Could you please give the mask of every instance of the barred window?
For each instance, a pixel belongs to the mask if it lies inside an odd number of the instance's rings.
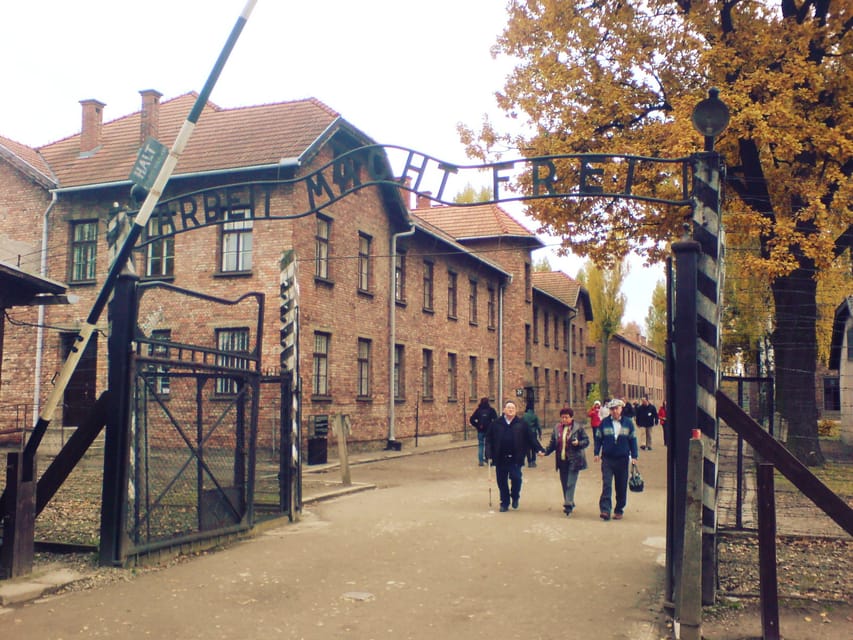
[[[216,329],[216,343],[219,350],[227,353],[217,355],[216,362],[217,366],[234,369],[248,369],[248,359],[233,354],[248,353],[249,349],[249,328],[239,328],[237,329]],[[220,377],[216,379],[215,391],[216,395],[235,395],[238,390],[236,379],[225,377]]]
[[[357,348],[357,395],[362,398],[370,397],[371,393],[371,341],[368,339],[359,338]]]
[[[312,381],[312,394],[324,396],[329,394],[329,350],[331,337],[330,334],[321,332],[314,332],[314,339],[313,368]]]
[[[330,275],[329,262],[330,250],[329,252],[331,229],[331,219],[318,215],[316,223],[317,225],[315,239],[315,277],[323,279],[329,279]]]
[[[96,269],[98,221],[83,221],[81,222],[72,222],[71,236],[72,240],[71,251],[71,271],[69,281],[76,282],[93,281],[96,276]]]
[[[252,235],[253,223],[250,210],[233,210],[225,213],[227,221],[222,228],[222,261],[221,268],[222,272],[243,272],[252,270],[252,251],[253,239]]]

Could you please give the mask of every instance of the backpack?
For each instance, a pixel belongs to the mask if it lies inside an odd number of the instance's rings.
[[[478,432],[485,432],[488,428],[492,420],[492,415],[493,409],[489,408],[478,408],[472,416],[470,422],[475,427]]]

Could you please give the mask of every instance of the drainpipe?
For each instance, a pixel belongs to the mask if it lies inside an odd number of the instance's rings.
[[[396,274],[397,238],[414,235],[416,229],[414,225],[407,230],[391,235],[390,248],[389,293],[389,365],[388,416],[389,420],[388,435],[388,447],[391,448],[391,442],[395,440],[395,404],[394,381],[394,362],[396,338]]]
[[[33,417],[39,416],[40,411],[41,373],[43,350],[43,340],[45,316],[45,305],[39,305],[37,313],[36,345],[34,371]],[[43,221],[40,262],[40,276],[47,278],[47,272],[48,222],[49,216],[58,199],[58,194],[54,191],[50,202],[43,215]]]
[[[497,364],[498,368],[498,390],[497,403],[501,408],[506,400],[503,389],[503,353],[504,349],[503,344],[504,322],[503,315],[503,299],[506,283],[499,286],[498,293],[498,360]]]
[[[577,310],[573,309],[569,306],[569,312],[568,316],[569,324],[567,352],[568,366],[568,406],[574,407],[573,386],[573,354],[574,342],[572,338],[573,334],[571,330],[573,321],[577,316]]]

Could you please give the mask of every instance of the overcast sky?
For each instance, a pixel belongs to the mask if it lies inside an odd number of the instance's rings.
[[[494,97],[511,67],[510,60],[493,60],[489,51],[506,23],[505,0],[431,0],[425,3],[396,0],[314,0],[305,3],[286,0],[259,0],[209,99],[217,105],[228,108],[316,97],[379,143],[399,145],[454,163],[470,164],[456,133],[458,121],[477,129],[484,113],[501,123]],[[0,3],[0,53],[3,95],[0,101],[0,135],[34,147],[78,133],[81,127],[80,99],[96,99],[106,104],[103,118],[108,122],[140,109],[140,90],[156,89],[166,100],[190,91],[200,91],[246,1],[240,0],[31,0]],[[629,300],[625,321],[644,322],[655,281],[663,278],[661,268],[651,270],[635,265],[624,288]],[[575,277],[580,260],[550,257],[550,264]],[[517,217],[521,217],[521,205],[505,206]],[[536,224],[528,220],[524,224],[533,231]]]

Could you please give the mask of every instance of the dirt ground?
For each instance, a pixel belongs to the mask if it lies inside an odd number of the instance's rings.
[[[349,553],[371,557],[380,570],[390,574],[381,543],[388,554],[402,553],[397,546],[407,535],[416,537],[420,561],[408,566],[409,585],[397,572],[386,580],[383,591],[407,590],[416,582],[423,591],[432,589],[417,576],[427,571],[434,584],[441,584],[474,556],[486,562],[493,542],[505,550],[515,536],[532,561],[513,564],[514,571],[535,579],[527,586],[535,617],[550,615],[553,588],[571,590],[574,581],[556,579],[549,567],[551,557],[562,541],[572,545],[578,553],[597,548],[599,532],[615,532],[595,517],[596,472],[585,472],[579,489],[591,513],[578,512],[571,520],[563,519],[552,495],[558,484],[549,458],[536,469],[525,470],[524,506],[519,513],[496,514],[484,505],[488,483],[470,459],[476,454],[466,449],[360,466],[354,469],[353,480],[374,484],[380,491],[354,495],[307,508],[305,521],[266,538],[302,543],[291,551],[304,559],[328,544],[348,546]],[[791,536],[778,540],[778,565],[781,637],[787,640],[850,640],[853,635],[853,540],[849,538],[818,538]],[[762,637],[758,587],[757,544],[753,535],[719,535],[720,597],[716,605],[703,609],[704,640],[744,640]],[[162,583],[169,589],[184,579],[173,572],[195,573],[190,567],[215,554],[226,566],[228,554],[244,545],[239,545],[228,552],[181,559],[164,569],[128,570],[95,568],[92,554],[62,557],[63,564],[76,562],[93,577],[71,590],[97,593],[102,601],[108,584],[110,592],[152,575],[163,575]],[[594,638],[673,638],[671,621],[663,614],[661,592],[646,589],[626,591],[640,618],[624,618],[619,632],[587,621]],[[643,467],[650,490],[632,500],[632,506],[640,510],[618,525],[642,556],[642,543],[634,518],[652,522],[661,516],[662,505],[650,505],[655,481],[650,460]],[[500,625],[493,627],[496,611],[483,595],[466,615],[485,622],[474,635],[460,634],[465,627],[447,626],[448,637],[491,637],[488,632],[509,631]],[[566,558],[566,566],[575,565],[584,592],[605,587],[593,562],[586,570]],[[87,511],[78,503],[48,516],[39,526],[50,528],[49,518],[55,517],[57,531]],[[281,567],[285,575],[298,576],[304,587],[318,576],[298,563]],[[531,626],[527,635],[518,627],[507,637],[542,638],[567,636]],[[349,534],[307,547],[315,532],[341,528]],[[464,592],[456,603],[430,597],[442,611],[455,611],[454,605],[472,606],[470,592]],[[256,570],[265,577],[253,587],[262,592],[278,579],[261,565]],[[352,538],[366,533],[379,544],[355,550]],[[463,531],[471,551],[454,551],[455,532]],[[516,517],[510,530],[493,529],[495,517]],[[322,592],[331,573],[310,588],[321,598],[333,597]],[[488,544],[478,540],[476,530],[501,536]],[[334,554],[325,552],[324,570],[334,572]],[[352,593],[382,595],[357,589],[360,579],[350,580]],[[53,554],[40,554],[38,564],[58,561]],[[308,620],[289,622],[295,629],[311,628]],[[33,630],[38,628],[38,613],[26,617]],[[502,601],[501,590],[488,589],[494,599]],[[328,628],[315,637],[337,637]],[[407,628],[411,638],[425,637]],[[493,581],[495,574],[483,574],[482,579]],[[11,619],[2,615],[0,629]],[[238,637],[222,633],[211,637]],[[440,522],[450,512],[451,521]],[[353,559],[345,561],[354,570]]]

